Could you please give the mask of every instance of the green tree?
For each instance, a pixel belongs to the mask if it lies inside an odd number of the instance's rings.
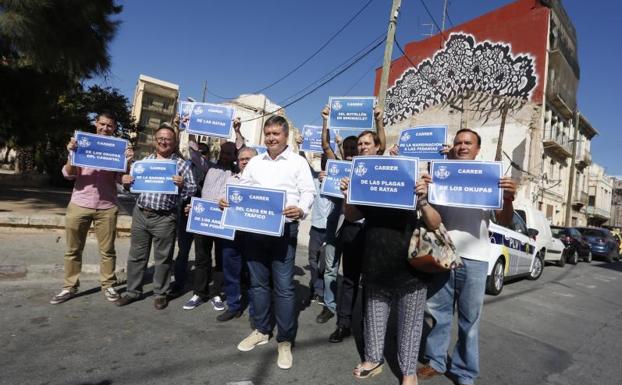
[[[54,154],[54,145],[62,138],[66,139],[68,131],[85,127],[90,113],[98,112],[89,100],[80,82],[95,75],[105,73],[110,66],[109,43],[114,37],[120,22],[112,18],[123,10],[112,0],[84,1],[80,0],[0,0],[0,82],[2,89],[0,96],[0,142],[13,143],[18,153],[18,167],[24,171],[29,171],[37,164],[46,164],[46,154]],[[101,97],[90,96],[97,100],[116,91],[98,88],[94,93]],[[67,106],[67,100],[81,101],[83,105]]]

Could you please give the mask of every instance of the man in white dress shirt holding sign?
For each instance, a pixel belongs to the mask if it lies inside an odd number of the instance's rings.
[[[247,233],[246,257],[251,278],[251,299],[255,308],[254,320],[255,330],[237,345],[240,351],[250,351],[256,346],[267,343],[273,328],[270,321],[272,296],[269,280],[272,275],[275,296],[274,305],[274,316],[277,326],[278,357],[277,364],[281,369],[290,369],[292,364],[291,346],[295,338],[297,329],[295,291],[293,280],[294,266],[298,229],[298,221],[304,219],[309,212],[314,200],[315,188],[310,170],[306,160],[288,147],[289,126],[285,118],[278,116],[273,116],[264,123],[264,142],[268,151],[251,159],[241,177],[240,183],[246,185],[284,190],[287,194],[286,203],[283,214],[287,218],[283,233],[280,237],[251,233]],[[227,202],[221,201],[221,206],[227,206]]]

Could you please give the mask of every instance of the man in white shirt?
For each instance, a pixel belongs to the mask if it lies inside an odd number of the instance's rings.
[[[310,170],[306,160],[291,150],[287,144],[289,133],[289,126],[285,118],[278,116],[273,116],[265,122],[263,130],[267,152],[251,159],[241,177],[240,184],[268,188],[286,190],[286,207],[282,213],[287,218],[282,237],[276,237],[251,233],[247,234],[245,252],[251,279],[250,297],[254,308],[254,325],[256,329],[237,345],[240,351],[250,351],[256,346],[268,343],[272,327],[270,320],[272,296],[269,280],[272,275],[274,289],[274,316],[277,326],[278,357],[277,364],[280,369],[290,369],[293,361],[291,349],[297,330],[295,291],[293,278],[298,229],[298,221],[305,218],[312,206],[315,194],[315,188]],[[227,206],[226,202],[221,201],[221,206]]]
[[[463,266],[448,273],[435,274],[428,287],[427,311],[434,320],[432,328],[426,339],[423,357],[427,364],[417,370],[418,380],[424,380],[442,374],[448,370],[460,385],[472,385],[479,374],[479,322],[481,318],[488,266],[486,259],[489,247],[488,228],[491,212],[483,209],[442,206],[433,206],[438,212],[456,248],[456,252],[462,258]],[[481,145],[481,138],[475,131],[465,128],[457,132],[451,149],[448,154],[448,158],[464,161],[475,160]],[[513,201],[517,186],[515,181],[508,177],[504,177],[499,180],[499,187],[504,189],[502,209],[496,212],[498,223],[505,225],[511,223],[513,214]],[[451,366],[447,364],[448,350],[455,306],[458,314],[458,340],[451,356]],[[423,205],[429,204],[424,200]]]

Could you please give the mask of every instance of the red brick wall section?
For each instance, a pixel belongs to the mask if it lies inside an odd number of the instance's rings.
[[[471,77],[472,84],[466,86],[493,93],[506,94],[525,97],[536,103],[541,103],[544,96],[544,76],[550,9],[541,5],[538,0],[519,0],[444,32],[445,38],[451,40],[454,34],[454,40],[461,39],[458,49],[449,49],[449,44],[443,47],[443,39],[440,34],[424,40],[409,43],[403,48],[411,61],[421,69],[420,65],[426,58],[433,61],[435,55],[450,63],[445,65],[460,67],[449,74],[456,77],[449,81],[468,82],[464,77],[473,70],[473,61],[466,62],[455,54],[465,52],[488,51],[488,59],[479,61],[486,63],[489,58],[496,57],[515,64],[508,66],[510,73],[521,66],[529,66],[531,70],[523,68],[520,72],[529,76],[509,76],[513,79],[502,79],[503,75],[494,77],[501,82],[482,76]],[[410,95],[430,86],[430,82],[444,82],[450,77],[442,69],[436,81],[431,73],[418,75],[409,62],[403,56],[393,61],[389,78],[389,91],[396,86],[396,80],[402,80],[396,87],[409,91]],[[414,105],[420,102],[421,110],[442,100],[443,95],[429,95],[437,92],[446,94],[463,86],[446,83],[446,92],[436,88],[428,89],[425,93],[415,97],[410,103]],[[381,68],[376,70],[375,93],[377,95],[381,74]],[[516,89],[507,86],[504,82],[515,82]],[[404,73],[410,68],[410,80],[406,80],[408,73]],[[471,48],[465,41],[471,41]],[[420,111],[415,107],[413,113]],[[481,72],[485,70],[477,66]],[[417,80],[417,76],[425,78]],[[493,49],[495,54],[491,55]]]

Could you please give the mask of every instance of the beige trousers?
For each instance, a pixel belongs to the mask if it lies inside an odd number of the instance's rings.
[[[118,207],[107,209],[94,209],[84,208],[71,203],[67,207],[65,222],[67,248],[64,257],[64,289],[77,289],[79,285],[79,276],[82,266],[82,255],[89,229],[92,222],[98,243],[101,258],[100,263],[100,279],[102,290],[111,287],[116,281],[115,273],[116,253],[114,245],[118,212]]]

